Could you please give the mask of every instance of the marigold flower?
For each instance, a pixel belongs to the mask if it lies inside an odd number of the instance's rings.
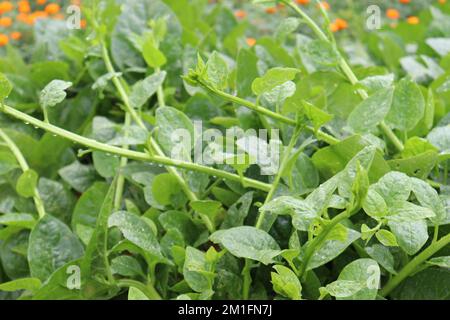
[[[339,18],[338,17],[335,21],[336,24],[339,29],[340,30],[344,30],[348,28],[348,22],[346,20]]]
[[[17,31],[13,32],[10,35],[11,39],[18,41],[19,40],[22,38],[22,33]]]
[[[410,0],[400,0],[398,1],[402,4],[408,4],[412,1]]]
[[[0,26],[2,27],[6,27],[6,28],[11,26],[13,23],[13,21],[11,17],[4,17],[0,18]]]
[[[320,10],[320,8],[321,8],[327,11],[330,10],[330,5],[329,3],[325,1],[321,1],[318,6]]]
[[[412,25],[416,25],[420,23],[420,21],[419,17],[415,16],[411,16],[407,18],[407,23]]]
[[[386,15],[389,19],[396,20],[400,18],[400,12],[398,10],[394,9],[391,8],[386,11]]]
[[[60,5],[59,5],[55,3],[50,3],[52,4],[48,4],[45,8],[45,12],[51,15],[59,13],[60,9]]]
[[[275,7],[269,7],[265,9],[265,12],[268,14],[275,14],[277,12],[277,8]]]
[[[8,36],[4,34],[0,34],[0,47],[6,46],[9,42],[9,38]]]
[[[243,19],[247,16],[247,13],[243,10],[236,10],[238,11],[234,11],[236,12],[234,13],[236,18]]]
[[[36,0],[36,2],[38,5],[42,5],[46,4],[46,0]]]
[[[248,46],[252,47],[256,44],[257,40],[254,38],[249,37],[249,38],[246,39],[246,42]]]
[[[330,30],[335,33],[336,32],[340,31],[339,30],[339,29],[338,25],[334,22],[330,24]]]
[[[20,13],[30,13],[31,11],[31,7],[28,1],[23,0],[18,2],[18,9]]]
[[[446,4],[446,0],[439,0],[439,3],[442,4]]]
[[[296,3],[300,5],[306,5],[310,3],[310,0],[296,0]]]
[[[4,1],[0,2],[0,14],[6,13],[12,11],[14,9],[14,5],[9,1]]]

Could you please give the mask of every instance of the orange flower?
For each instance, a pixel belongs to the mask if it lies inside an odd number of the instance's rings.
[[[320,8],[324,8],[323,9],[328,11],[330,8],[330,7],[329,3],[325,1],[321,1],[318,5],[319,10]]]
[[[330,24],[330,30],[335,33],[336,32],[340,31],[339,30],[339,25],[338,27],[337,23],[334,22]]]
[[[10,35],[11,39],[16,40],[16,41],[21,39],[22,37],[22,36],[21,32],[14,31],[16,32],[12,32]]]
[[[48,4],[45,8],[45,12],[51,15],[56,14],[61,10],[59,9],[61,9],[59,5],[55,3],[50,3],[52,4]]]
[[[400,12],[398,10],[394,9],[391,8],[386,11],[386,16],[390,19],[394,20],[398,20],[400,17]]]
[[[310,3],[310,0],[296,0],[296,3],[300,5],[306,5]]]
[[[18,2],[18,9],[20,13],[29,13],[31,12],[31,8],[29,2],[24,0]]]
[[[410,0],[400,0],[398,1],[402,4],[408,4],[412,1]]]
[[[265,12],[268,14],[275,14],[277,12],[277,8],[275,7],[269,7],[265,9]]]
[[[238,11],[234,11],[236,12],[234,13],[236,18],[243,19],[247,16],[247,13],[243,10],[236,10]]]
[[[444,4],[446,3],[446,0],[439,0],[439,3],[443,5]]]
[[[415,16],[411,16],[407,18],[407,23],[413,25],[417,25],[421,22],[420,21],[419,17]]]
[[[0,2],[0,14],[6,13],[12,11],[14,7],[13,4],[9,1],[2,1],[4,2]]]
[[[8,36],[4,34],[0,34],[0,47],[2,47],[8,44],[9,42],[9,38]]]
[[[85,29],[87,25],[87,21],[85,19],[81,19],[80,24],[81,28],[84,29]]]
[[[0,18],[0,26],[2,27],[6,27],[6,28],[11,26],[13,23],[13,21],[11,17],[4,17]]]
[[[39,5],[44,5],[46,2],[46,0],[36,0],[36,3]]]
[[[344,30],[348,28],[348,22],[346,20],[339,18],[338,17],[335,21],[335,23],[339,29],[340,30]]]
[[[256,44],[257,40],[253,38],[247,38],[246,41],[247,45],[251,47],[252,47]]]

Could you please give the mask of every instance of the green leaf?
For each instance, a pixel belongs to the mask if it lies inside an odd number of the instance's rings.
[[[293,68],[273,68],[268,71],[263,77],[258,78],[253,81],[252,87],[252,91],[258,96],[266,92],[268,92],[281,85],[289,81],[295,80],[296,75],[301,71]]]
[[[54,80],[48,84],[41,92],[39,98],[40,105],[44,108],[53,107],[62,102],[66,98],[67,94],[65,91],[72,86],[73,83],[60,80]]]
[[[394,257],[388,248],[382,245],[378,244],[374,244],[373,246],[364,248],[369,256],[376,261],[385,269],[390,273],[394,275],[398,273],[395,270],[394,266],[395,260],[394,262]]]
[[[22,174],[19,178],[16,185],[16,189],[17,193],[23,197],[28,198],[33,197],[35,194],[37,186],[38,180],[38,174],[34,171],[30,169],[22,173]]]
[[[159,87],[163,84],[167,74],[163,71],[152,75],[140,81],[133,85],[129,98],[131,106],[136,109],[140,109],[157,91]]]
[[[346,298],[351,297],[355,295],[365,287],[364,283],[358,281],[350,280],[338,280],[328,285],[320,291],[325,292],[334,297],[339,298]]]
[[[450,256],[446,256],[444,257],[440,257],[434,258],[428,261],[427,260],[427,264],[434,266],[439,266],[437,267],[443,268],[450,269]]]
[[[37,224],[36,220],[32,215],[28,214],[12,213],[14,214],[5,214],[0,216],[0,225],[16,227],[29,229],[33,229],[33,227]]]
[[[0,291],[15,292],[13,291],[25,290],[33,292],[40,288],[42,284],[40,279],[34,278],[24,278],[1,284],[0,285]]]
[[[244,194],[241,198],[228,209],[225,219],[221,226],[221,229],[227,229],[244,225],[244,221],[248,214],[253,201],[253,197],[254,193],[249,191],[248,193]]]
[[[128,296],[128,300],[133,301],[145,301],[150,300],[143,292],[138,289],[134,287],[130,287],[129,289]]]
[[[333,119],[333,115],[330,114],[317,107],[312,104],[305,101],[303,101],[303,107],[306,115],[308,119],[310,119],[314,126],[315,130],[319,129],[324,125],[329,122]]]
[[[411,179],[412,190],[415,196],[419,202],[421,206],[429,209],[433,211],[436,217],[431,217],[430,219],[434,224],[438,225],[447,221],[447,213],[443,203],[436,190],[432,188],[429,184],[422,180],[414,178]]]
[[[142,52],[143,56],[148,66],[155,69],[161,67],[167,63],[167,59],[163,52],[160,51],[153,37],[148,37],[144,44],[143,43]]]
[[[292,300],[301,300],[302,296],[302,287],[300,281],[294,272],[288,268],[280,265],[278,265],[273,268],[277,271],[271,273],[271,281],[273,285],[274,291],[283,296],[288,298]]]
[[[13,88],[12,85],[6,76],[2,73],[0,73],[0,102],[1,102],[9,96]]]
[[[94,167],[97,172],[101,177],[106,178],[110,178],[115,177],[116,171],[120,164],[120,158],[118,157],[112,156],[104,152],[94,151],[92,154]]]
[[[88,165],[84,165],[77,161],[59,170],[58,172],[62,179],[78,192],[82,193],[88,189],[92,184],[95,180],[95,171],[93,167]]]
[[[4,152],[0,151],[0,175],[6,174],[7,173],[19,167],[15,157],[9,152]]]
[[[326,66],[330,67],[338,65],[341,59],[339,52],[334,48],[331,42],[323,40],[314,40],[307,43],[304,49],[306,54],[317,64],[322,66]]]
[[[393,92],[394,92],[392,88],[380,90],[359,104],[353,111],[348,118],[348,122],[349,126],[353,128],[357,132],[370,132],[385,119],[391,107],[393,98]]]
[[[393,293],[393,297],[399,300],[440,300],[447,301],[450,297],[450,271],[447,269],[429,268],[419,273],[418,273],[411,277],[407,278],[401,286]]]
[[[363,208],[366,213],[370,216],[376,219],[385,217],[388,213],[388,207],[385,201],[381,195],[372,188],[370,188],[366,197],[363,203]]]
[[[422,220],[428,218],[434,218],[435,216],[434,212],[430,209],[418,206],[406,201],[394,201],[389,209],[389,216],[386,218],[390,221],[395,222],[408,222]]]
[[[227,86],[228,74],[228,68],[226,63],[223,59],[218,52],[214,51],[208,60],[205,71],[205,75],[207,82],[215,88],[219,89],[223,89]]]
[[[379,182],[372,186],[371,185],[371,190],[375,191],[383,198],[388,206],[389,207],[393,206],[395,202],[403,201],[407,201],[409,198],[412,190],[410,178],[406,175],[402,173],[396,172],[390,172],[380,179]]]
[[[159,144],[168,156],[177,159],[191,161],[191,150],[193,143],[191,140],[194,135],[194,128],[191,121],[183,112],[171,107],[164,107],[162,108],[158,108],[156,112],[156,121],[158,126],[157,137]]]
[[[65,224],[50,215],[46,215],[35,227],[32,231],[30,235],[28,251],[28,259],[30,267],[31,275],[44,281],[48,279],[57,269],[67,263],[83,256],[84,251],[83,247],[78,239]]]
[[[152,193],[155,200],[160,204],[165,206],[171,204],[177,207],[181,204],[186,200],[185,196],[181,192],[181,188],[176,178],[171,175],[167,173],[165,174],[161,174],[155,177],[152,184]]]
[[[394,234],[386,230],[381,230],[376,233],[376,237],[380,242],[382,244],[387,247],[397,247],[398,245],[397,240]]]
[[[419,221],[401,222],[394,222],[392,221],[388,224],[392,232],[396,236],[399,246],[409,255],[415,255],[424,246],[427,241],[429,237],[427,224],[424,219]]]
[[[145,275],[139,262],[134,258],[130,256],[121,256],[114,258],[111,262],[111,269],[112,273],[126,277],[134,277],[138,276],[145,277]]]
[[[423,118],[425,109],[425,100],[419,86],[411,80],[407,79],[403,79],[396,85],[391,109],[386,118],[387,123],[391,125],[395,128],[404,131],[412,130],[419,122]]]
[[[341,254],[354,242],[362,236],[359,232],[349,229],[342,225],[338,225],[338,226],[334,228],[332,234],[331,232],[323,243],[314,254],[308,263],[307,270],[313,270],[331,261],[337,257]]]
[[[276,241],[267,233],[261,230],[251,227],[244,226],[225,230],[218,231],[211,235],[210,239],[215,243],[220,244],[233,255],[240,258],[245,258],[257,261],[267,265],[274,262],[274,258],[281,253],[280,248]]]
[[[346,297],[340,298],[338,296],[338,300],[375,300],[378,292],[381,280],[381,272],[378,264],[376,261],[369,259],[360,259],[351,263],[345,267],[342,271],[339,276],[338,281],[354,281],[359,283],[363,286],[361,290]]]
[[[108,224],[109,227],[117,227],[121,232],[126,239],[137,246],[153,256],[158,258],[162,257],[161,249],[156,237],[151,228],[143,219],[135,215],[128,213],[124,211],[120,211],[113,214],[109,217]]]
[[[206,258],[205,253],[192,247],[188,247],[186,250],[185,260],[183,268],[184,279],[193,290],[200,293],[210,290],[212,290],[213,281],[215,276],[211,268],[212,268],[211,264],[207,262]]]

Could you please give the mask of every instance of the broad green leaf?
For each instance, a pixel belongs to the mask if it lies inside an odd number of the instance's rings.
[[[355,241],[360,238],[361,234],[351,229],[349,229],[342,225],[338,225],[333,231],[325,240],[322,245],[318,248],[308,263],[307,270],[313,270],[331,261],[337,257],[341,254]]]
[[[130,287],[129,289],[128,296],[128,300],[133,301],[143,301],[150,300],[143,292],[138,289],[134,287]]]
[[[396,201],[391,204],[392,205],[389,209],[389,216],[386,218],[390,221],[395,222],[405,222],[418,221],[429,218],[435,218],[435,213],[431,210],[427,208],[421,207],[406,201]]]
[[[332,44],[328,41],[320,40],[314,40],[307,43],[304,49],[306,53],[312,60],[314,62],[319,65],[325,66],[329,66],[329,67],[338,65],[340,61],[341,57],[339,53],[336,48],[334,48]]]
[[[434,258],[428,261],[427,260],[427,264],[434,266],[437,266],[441,268],[445,268],[450,269],[450,256],[445,256],[447,257],[440,257]]]
[[[193,290],[200,293],[205,291],[212,290],[213,281],[215,276],[211,268],[212,268],[211,264],[206,261],[205,253],[189,246],[186,250],[186,254],[183,269],[183,273],[185,280]]]
[[[301,22],[299,19],[293,17],[289,17],[289,18],[284,19],[277,28],[275,32],[275,38],[279,43],[283,43],[285,41],[286,37],[296,31],[299,26]]]
[[[156,237],[151,228],[143,219],[139,217],[124,211],[120,211],[113,214],[109,217],[108,224],[109,227],[117,227],[121,232],[126,239],[140,248],[144,250],[148,253],[157,258],[161,257],[161,249]]]
[[[155,177],[152,184],[152,194],[156,202],[164,206],[171,205],[171,204],[176,208],[185,203],[186,199],[184,195],[181,191],[181,188],[177,180],[171,174],[165,173],[167,174],[161,174]]]
[[[9,152],[1,152],[0,150],[0,175],[6,174],[7,173],[17,168],[19,168],[19,166],[14,156]]]
[[[253,81],[252,87],[252,91],[258,96],[266,92],[268,92],[281,85],[289,81],[294,80],[296,76],[301,70],[290,68],[273,68],[268,71],[263,77],[258,78]]]
[[[382,245],[378,244],[374,244],[374,245],[370,247],[366,247],[365,250],[370,257],[376,261],[385,269],[390,273],[395,275],[396,273],[394,266],[395,261],[394,257],[388,248]]]
[[[156,122],[158,126],[157,137],[159,143],[166,154],[172,158],[190,161],[191,157],[191,149],[193,144],[194,128],[191,121],[183,112],[171,107],[164,107],[162,108],[158,108],[156,112]]]
[[[361,290],[349,296],[342,298],[338,298],[338,300],[375,300],[378,292],[381,280],[381,272],[378,264],[376,261],[369,259],[360,259],[351,263],[345,267],[342,271],[339,276],[338,281],[354,281],[362,284],[363,286]]]
[[[6,76],[2,73],[0,73],[0,102],[1,102],[9,96],[13,88],[12,85]]]
[[[168,211],[159,215],[158,219],[162,226],[166,231],[173,229],[175,229],[180,232],[186,242],[192,245],[198,237],[200,232],[200,228],[194,223],[190,215],[185,212],[179,211]]]
[[[399,246],[409,255],[415,255],[424,246],[427,241],[429,237],[427,223],[423,219],[418,221],[402,222],[389,222],[389,226],[392,232],[396,236]]]
[[[312,104],[305,101],[303,101],[303,106],[305,114],[306,115],[308,119],[310,119],[314,126],[315,130],[319,129],[324,125],[333,119],[333,115],[330,114],[317,107]]]
[[[108,154],[103,152],[94,151],[92,154],[94,167],[97,172],[101,177],[106,178],[110,178],[115,177],[116,171],[120,164],[120,158]]]
[[[394,234],[386,230],[381,230],[376,233],[376,237],[380,242],[382,244],[387,247],[397,247],[398,245],[397,240]]]
[[[388,207],[385,201],[381,195],[376,191],[372,188],[370,188],[368,192],[367,196],[363,202],[363,208],[366,213],[370,216],[376,219],[385,217],[388,213]]]
[[[0,215],[0,225],[16,227],[29,229],[33,229],[36,223],[36,219],[31,215],[29,214],[11,213],[13,214],[8,214]]]
[[[430,219],[433,223],[438,225],[447,221],[447,215],[446,210],[443,203],[440,198],[436,190],[432,188],[429,184],[422,180],[414,178],[412,178],[411,183],[413,192],[418,201],[419,201],[420,205],[433,211],[436,217],[431,217]]]
[[[389,88],[387,89],[383,89],[377,92],[359,104],[353,111],[348,118],[348,122],[349,126],[353,128],[357,132],[368,132],[372,131],[375,127],[383,121],[389,112],[392,104],[393,98],[393,89]]]
[[[24,172],[23,173],[19,178],[16,185],[16,190],[21,197],[29,198],[34,196],[37,189],[38,177],[39,179],[38,174],[34,171],[30,169]]]
[[[388,162],[392,169],[397,171],[402,172],[410,176],[422,179],[426,179],[429,175],[432,170],[436,165],[438,161],[438,153],[435,151],[427,151],[423,153],[410,158],[406,159],[391,160]]]
[[[140,276],[145,277],[144,273],[140,264],[136,259],[130,256],[120,256],[111,260],[111,269],[112,273],[126,277],[133,277]]]
[[[21,290],[25,290],[33,292],[40,288],[42,284],[40,279],[34,278],[23,278],[25,279],[20,279],[5,283],[0,284],[0,291],[5,291],[12,292]]]
[[[428,300],[440,300],[447,301],[450,297],[450,271],[447,269],[429,268],[405,280],[393,294],[393,298],[400,300],[417,300],[421,301]]]
[[[351,297],[355,295],[362,290],[366,286],[363,282],[351,280],[338,280],[328,285],[320,291],[325,292],[334,297],[339,298],[347,298]]]
[[[87,190],[92,184],[94,182],[96,177],[94,168],[92,166],[84,165],[77,161],[59,170],[58,172],[62,179],[66,182],[73,188],[77,191],[81,193]]]
[[[280,248],[276,241],[267,233],[261,230],[251,227],[243,226],[245,227],[238,227],[219,231],[211,235],[210,239],[215,243],[220,244],[233,255],[240,258],[245,258],[257,261],[267,265],[274,262],[274,258],[281,253]]]
[[[228,74],[228,68],[226,63],[223,59],[218,52],[214,51],[208,60],[205,71],[205,76],[207,81],[215,88],[219,89],[219,90],[223,89],[227,86]]]
[[[167,74],[163,71],[152,75],[148,77],[141,81],[140,81],[133,85],[131,92],[129,97],[131,106],[134,108],[139,109],[156,93],[158,89],[163,83],[165,79]]]
[[[292,300],[301,300],[302,296],[302,286],[299,279],[293,271],[286,267],[279,265],[273,267],[277,271],[271,273],[271,281],[273,285],[274,291],[283,296],[288,298]]]
[[[64,223],[53,217],[48,215],[41,219],[31,232],[30,237],[28,251],[28,259],[30,267],[31,275],[44,281],[48,279],[57,269],[67,263],[83,256],[84,251],[83,247],[78,239]]]
[[[425,100],[420,89],[416,83],[408,79],[402,79],[395,87],[394,95],[391,108],[385,120],[395,128],[403,131],[412,130],[417,125],[424,115],[425,107]]]
[[[250,208],[252,204],[254,192],[249,192],[244,194],[241,198],[228,209],[225,219],[221,226],[221,229],[227,229],[235,227],[239,227],[243,225],[246,218],[249,213]]]
[[[375,185],[371,186],[371,189],[378,193],[385,201],[388,207],[399,201],[407,201],[410,196],[412,187],[410,178],[406,175],[402,173],[396,172],[390,172],[383,177]]]
[[[161,52],[156,43],[153,37],[148,37],[148,38],[143,45],[142,49],[142,53],[145,60],[148,66],[155,69],[161,67],[167,63],[167,59],[163,52]]]
[[[39,98],[40,105],[44,108],[53,107],[60,103],[65,99],[67,95],[66,90],[72,86],[73,83],[60,80],[54,80],[48,84],[41,92]]]

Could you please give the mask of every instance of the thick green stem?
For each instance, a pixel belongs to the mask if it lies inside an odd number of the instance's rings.
[[[159,107],[165,107],[166,105],[164,97],[163,85],[161,84],[162,85],[158,86],[157,93],[157,95]],[[161,72],[160,68],[157,68],[155,71],[158,73],[160,73]]]
[[[400,271],[396,276],[392,278],[382,290],[380,294],[381,296],[386,297],[395,289],[407,278],[413,273],[417,270],[417,268],[445,247],[450,244],[450,234],[449,234],[442,238],[438,241],[433,243],[426,249],[422,253],[417,256]]]
[[[291,0],[282,0],[282,2],[293,9],[297,14],[303,18],[306,23],[313,31],[319,39],[325,41],[329,42],[333,44],[333,41],[328,38],[327,36],[317,24],[314,20],[309,17],[302,9]],[[383,121],[380,125],[380,128],[392,142],[399,152],[404,151],[404,145],[390,128]],[[340,67],[341,69],[348,79],[353,85],[355,85],[360,82],[345,59],[341,56]],[[364,101],[369,97],[369,96],[364,89],[357,89],[358,93]]]
[[[28,164],[26,160],[20,150],[11,138],[0,128],[0,138],[4,141],[15,157],[18,162],[20,166],[22,171],[25,172],[30,169]],[[38,190],[36,186],[34,189],[33,201],[34,199],[35,206],[41,220],[46,214],[43,202]]]
[[[293,126],[297,126],[297,121],[288,117],[281,115],[266,108],[260,106],[254,103],[219,90],[213,88],[200,80],[197,80],[199,84],[210,92],[230,102],[243,106],[260,114],[289,125]],[[305,130],[306,129],[316,135],[318,139],[332,145],[339,143],[341,141],[334,137],[310,126],[305,126]]]
[[[253,264],[251,260],[250,259],[246,259],[244,268],[242,272],[243,278],[243,298],[244,300],[248,300],[249,298],[250,289],[252,281],[251,275],[251,271]]]
[[[117,211],[121,209],[123,193],[125,184],[125,178],[121,171],[126,166],[128,162],[128,158],[124,157],[121,157],[120,162],[118,176],[117,178],[115,194],[114,199],[114,210]],[[131,122],[131,118],[129,113],[128,112],[125,116],[125,120],[124,124],[126,128],[127,127],[130,126]],[[126,144],[121,147],[124,149],[129,149],[129,146]],[[125,132],[125,136],[128,136],[127,132]]]
[[[271,185],[263,182],[247,178],[242,178],[238,175],[213,168],[204,166],[194,163],[176,160],[163,156],[151,155],[147,153],[139,152],[108,145],[76,134],[44,122],[17,110],[6,105],[2,105],[0,110],[13,117],[66,139],[94,150],[100,151],[135,160],[149,162],[162,165],[200,172],[213,176],[219,177],[227,180],[244,183],[246,187],[253,188],[267,192],[271,190]]]

